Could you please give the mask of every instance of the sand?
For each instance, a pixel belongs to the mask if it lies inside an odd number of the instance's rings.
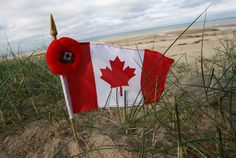
[[[120,37],[102,40],[101,42],[117,45],[146,49],[150,49],[158,51],[162,53],[166,51],[166,50],[173,42],[184,30],[186,28],[178,28],[180,29],[175,29],[156,32],[150,32],[139,34],[132,35],[124,37]],[[180,61],[192,63],[199,59],[201,53],[202,37],[203,30],[202,26],[193,26],[188,31],[184,33],[181,37],[166,53],[166,55],[175,59],[176,60],[180,59]],[[222,45],[220,41],[223,41],[227,39],[231,39],[236,37],[236,23],[230,22],[232,23],[222,23],[217,25],[209,26],[205,27],[203,43],[203,57],[210,58],[215,55],[215,48],[222,48]]]

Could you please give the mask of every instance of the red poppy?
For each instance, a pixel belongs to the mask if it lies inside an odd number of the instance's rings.
[[[65,75],[70,73],[73,72],[78,65],[80,60],[79,52],[80,50],[80,46],[79,42],[67,37],[63,37],[58,40],[56,40],[52,41],[48,48],[46,55],[46,60],[52,73],[60,75]],[[70,55],[69,61],[67,57],[68,55],[68,51]]]

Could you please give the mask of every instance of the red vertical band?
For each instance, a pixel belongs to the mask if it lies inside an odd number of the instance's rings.
[[[142,69],[141,82],[142,93],[144,97],[144,103],[152,103],[158,100],[159,100],[160,97],[164,89],[165,84],[167,75],[170,68],[174,61],[173,59],[166,57],[163,55],[161,53],[149,50],[145,50],[144,55],[143,65]]]
[[[70,72],[67,76],[69,92],[70,93],[73,110],[74,113],[83,112],[96,109],[98,108],[97,98],[95,80],[90,51],[90,43],[86,42],[87,43],[77,43],[80,45],[79,48],[79,56],[81,60],[76,68],[76,70],[71,73]]]

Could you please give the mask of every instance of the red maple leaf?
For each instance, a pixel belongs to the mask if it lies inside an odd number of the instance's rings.
[[[125,61],[121,61],[118,56],[117,56],[114,61],[110,60],[111,69],[107,67],[104,69],[100,69],[102,73],[102,76],[100,78],[107,82],[109,85],[110,83],[111,88],[120,87],[120,96],[122,96],[122,86],[129,86],[128,82],[135,74],[134,75],[135,68],[130,68],[129,66],[124,69],[124,67]]]

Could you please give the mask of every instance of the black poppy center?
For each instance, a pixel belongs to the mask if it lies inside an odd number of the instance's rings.
[[[68,51],[63,51],[65,52],[62,52],[61,58],[61,62],[66,63],[73,63],[73,53],[72,53]]]

